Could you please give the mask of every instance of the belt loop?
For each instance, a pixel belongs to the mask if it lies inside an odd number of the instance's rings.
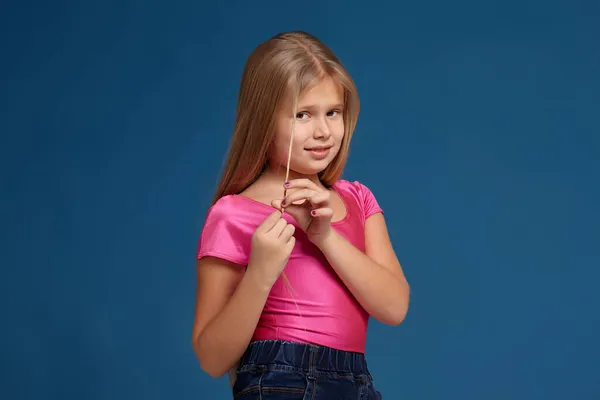
[[[311,345],[310,347],[309,354],[309,370],[308,379],[311,380],[316,380],[314,363],[315,365],[316,352],[317,348]]]

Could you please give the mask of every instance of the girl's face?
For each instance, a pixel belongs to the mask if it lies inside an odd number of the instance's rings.
[[[332,79],[327,77],[314,84],[301,93],[298,100],[295,127],[295,132],[292,147],[290,166],[291,170],[303,175],[314,175],[324,170],[332,161],[339,151],[344,134],[344,119],[342,114],[344,109],[344,91],[342,86]],[[276,116],[276,129],[274,142],[270,157],[271,165],[286,167],[287,163],[293,116],[293,98],[288,98],[283,104]]]

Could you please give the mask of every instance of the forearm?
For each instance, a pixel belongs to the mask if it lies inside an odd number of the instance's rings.
[[[402,322],[408,310],[409,286],[405,279],[400,279],[389,270],[374,261],[358,249],[337,232],[332,231],[329,237],[321,243],[319,247],[339,277],[361,305],[370,315],[381,322],[391,325],[396,325]]]
[[[231,367],[237,363],[249,344],[269,294],[270,289],[259,282],[251,272],[251,268],[247,270],[229,301],[217,316],[207,324],[195,342],[195,348],[202,368],[213,377],[219,377],[226,373]]]

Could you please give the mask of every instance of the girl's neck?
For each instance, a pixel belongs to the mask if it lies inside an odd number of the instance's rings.
[[[286,166],[279,166],[267,165],[260,179],[266,182],[270,182],[278,184],[282,186],[285,181],[286,177]],[[318,175],[306,175],[298,173],[290,169],[289,173],[288,180],[303,179],[308,179],[316,183],[319,187],[323,187]]]
[[[260,177],[240,194],[269,205],[271,200],[282,198],[284,191],[284,184],[286,176],[286,166],[279,166],[275,167],[270,165],[265,169]],[[316,183],[319,187],[324,187],[316,174],[311,176],[300,174],[294,171],[290,170],[288,180],[299,179],[309,179]]]

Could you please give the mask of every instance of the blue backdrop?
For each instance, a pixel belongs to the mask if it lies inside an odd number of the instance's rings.
[[[0,295],[2,309],[0,395],[4,399],[228,399],[227,379],[213,380],[201,371],[191,347],[195,283],[194,255],[201,226],[221,168],[232,127],[238,84],[245,59],[256,45],[280,31],[300,29],[316,34],[340,56],[357,82],[363,106],[345,178],[369,185],[385,210],[391,235],[412,287],[412,304],[406,321],[395,329],[373,322],[369,330],[368,357],[378,387],[387,399],[600,399],[600,302],[596,287],[600,278],[600,120],[600,2],[506,1],[345,2],[302,3],[281,1],[204,3],[197,1],[117,1],[98,2],[26,1],[3,6],[1,17],[1,189],[2,259]]]

